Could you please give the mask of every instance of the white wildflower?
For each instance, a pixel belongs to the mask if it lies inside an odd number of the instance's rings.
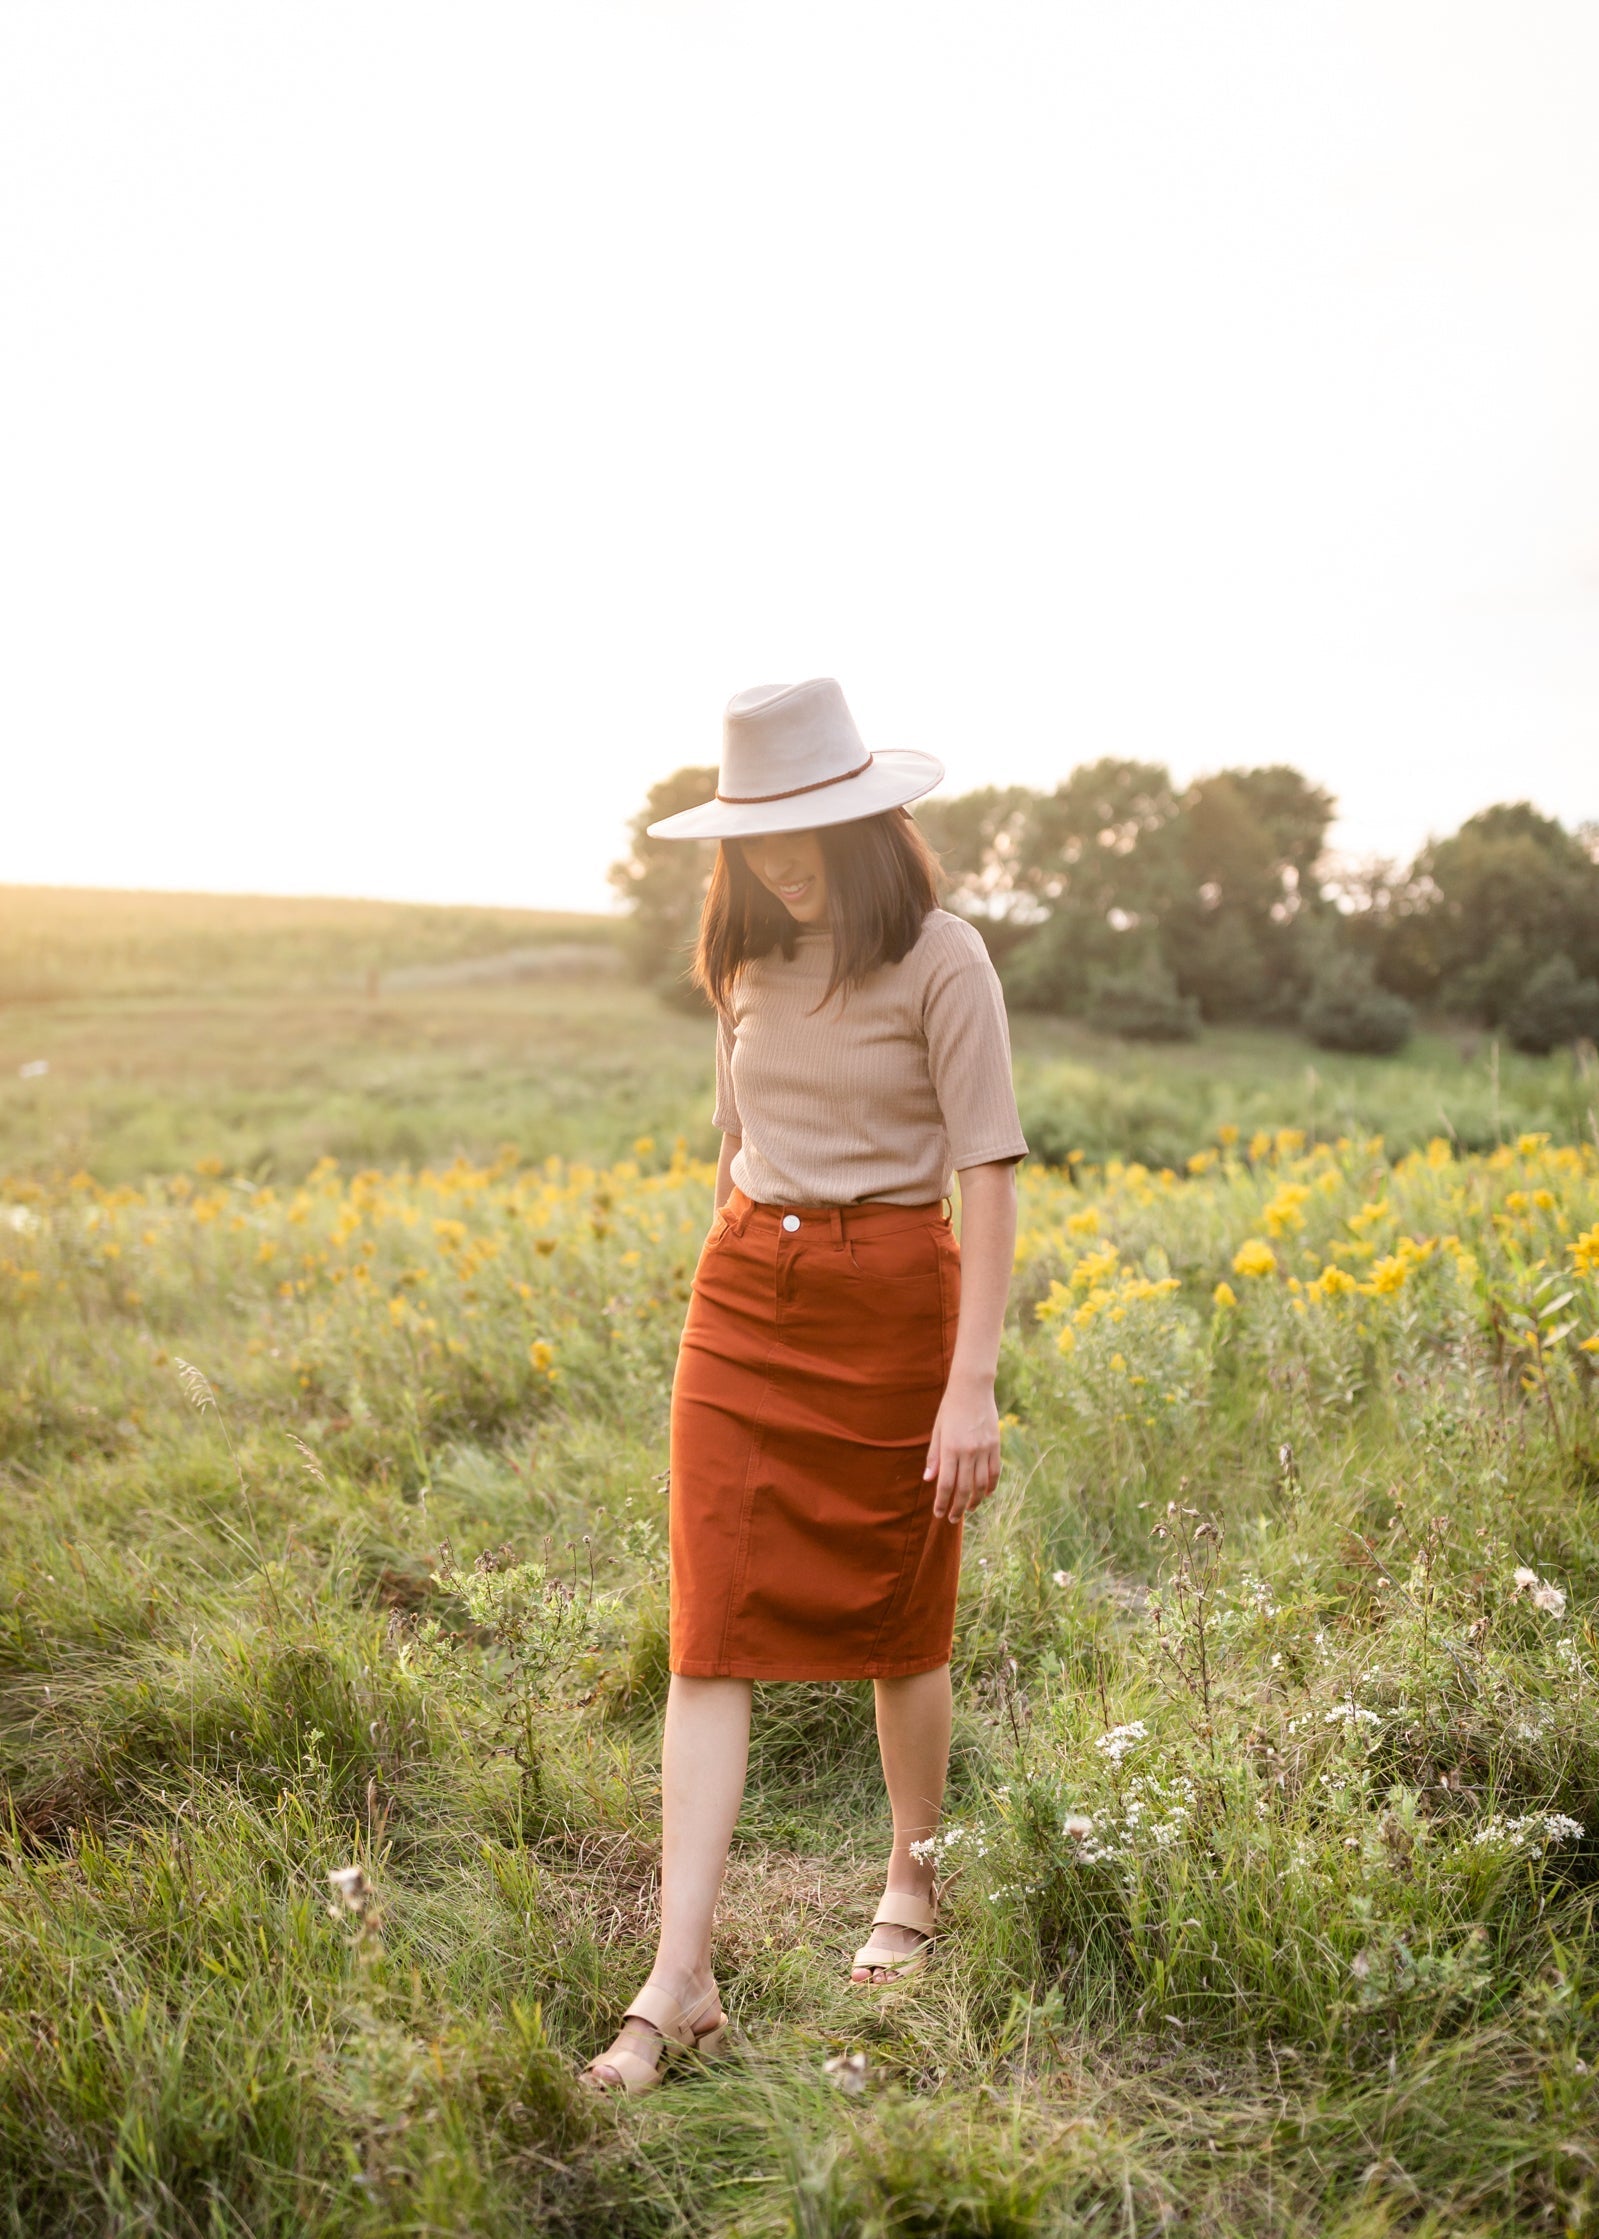
[[[1531,1598],[1533,1605],[1541,1611],[1557,1617],[1564,1616],[1566,1608],[1566,1596],[1563,1590],[1547,1582],[1540,1582],[1532,1591]]]
[[[1566,1813],[1537,1811],[1510,1819],[1499,1813],[1492,1814],[1472,1835],[1473,1845],[1495,1844],[1524,1849],[1540,1843],[1581,1840],[1585,1832],[1584,1826]]]
[[[1111,1729],[1097,1739],[1094,1746],[1113,1763],[1119,1765],[1135,1747],[1147,1737],[1147,1727],[1143,1721],[1135,1721]]]
[[[360,1863],[352,1865],[330,1871],[328,1878],[337,1896],[350,1911],[357,1912],[363,1911],[371,1894],[371,1886]]]
[[[1094,1821],[1090,1816],[1080,1813],[1074,1813],[1067,1816],[1063,1822],[1062,1833],[1075,1842],[1086,1841],[1094,1833]]]
[[[1529,1567],[1523,1565],[1517,1567],[1513,1573],[1513,1591],[1518,1592],[1533,1588],[1539,1583],[1538,1574]]]

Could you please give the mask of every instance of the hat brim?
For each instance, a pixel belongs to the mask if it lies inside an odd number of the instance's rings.
[[[810,829],[860,820],[909,803],[934,789],[943,779],[944,767],[935,757],[913,749],[879,751],[861,774],[784,799],[743,804],[713,799],[662,819],[647,827],[648,836],[659,839],[704,840]]]

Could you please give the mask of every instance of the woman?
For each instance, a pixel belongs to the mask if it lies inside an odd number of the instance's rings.
[[[703,911],[695,976],[718,1010],[716,1215],[697,1268],[673,1389],[670,1482],[670,1685],[664,1730],[661,1928],[655,1964],[613,2044],[585,2073],[598,2089],[642,2094],[659,2083],[667,2047],[715,2050],[725,2022],[709,1959],[713,1916],[746,1777],[753,1680],[870,1678],[894,1833],[883,1898],[851,1979],[876,1985],[902,1977],[925,1958],[936,1925],[929,1843],[941,1812],[951,1729],[950,1653],[963,1520],[996,1486],[1001,1453],[993,1384],[1015,1239],[1014,1163],[1027,1152],[1014,1105],[1003,997],[979,935],[936,904],[936,865],[905,805],[939,783],[943,768],[924,753],[867,753],[834,681],[744,692],[728,705],[717,799],[651,826],[652,837],[721,840]],[[961,1174],[961,1244],[957,1248],[943,1201],[955,1169]]]

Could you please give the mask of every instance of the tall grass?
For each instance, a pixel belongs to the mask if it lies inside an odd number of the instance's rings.
[[[733,2058],[636,2105],[593,2104],[574,2082],[648,1963],[656,1891],[657,1715],[664,1679],[664,1415],[676,1333],[709,1200],[709,1170],[663,1139],[605,1166],[501,1157],[263,1181],[218,1163],[136,1187],[14,1179],[0,1214],[0,1777],[0,2229],[21,2233],[1117,2234],[1585,2231],[1594,2223],[1599,1991],[1591,1950],[1599,1797],[1595,1663],[1599,1154],[1533,1137],[1462,1157],[1445,1137],[1396,1163],[1367,1136],[1330,1144],[1228,1124],[1167,1171],[1121,1162],[1025,1172],[1014,1320],[1005,1343],[1006,1483],[969,1534],[958,1639],[961,1714],[943,1853],[948,1939],[923,1978],[865,1996],[844,1975],[874,1899],[887,1835],[864,1687],[765,1688],[716,1959],[740,2038]]]

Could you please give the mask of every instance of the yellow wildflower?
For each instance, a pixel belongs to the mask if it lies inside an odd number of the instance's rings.
[[[540,1339],[532,1342],[529,1347],[529,1360],[534,1369],[542,1374],[548,1374],[553,1364],[555,1356],[553,1347],[546,1340]]]
[[[1224,1279],[1217,1283],[1212,1294],[1215,1305],[1220,1308],[1233,1308],[1238,1303],[1236,1294]]]
[[[1218,1125],[1216,1132],[1218,1141],[1224,1147],[1231,1147],[1239,1140],[1240,1130],[1236,1124],[1228,1122]]]
[[[1057,1349],[1063,1355],[1068,1355],[1075,1349],[1077,1342],[1076,1333],[1069,1323],[1060,1330],[1055,1340]]]
[[[1548,1132],[1524,1133],[1518,1139],[1516,1147],[1517,1153],[1524,1158],[1533,1157],[1550,1141]]]
[[[1381,1200],[1366,1202],[1349,1217],[1347,1225],[1358,1234],[1380,1223],[1389,1213],[1389,1200],[1385,1197]]]
[[[1319,1276],[1308,1287],[1307,1295],[1313,1299],[1323,1300],[1351,1293],[1359,1289],[1355,1279],[1345,1268],[1332,1263],[1324,1268]]]
[[[1271,1275],[1276,1269],[1276,1258],[1269,1245],[1260,1238],[1248,1238],[1239,1248],[1232,1261],[1233,1272],[1248,1277],[1259,1278]]]
[[[1068,1235],[1086,1237],[1095,1235],[1099,1232],[1100,1216],[1097,1208],[1091,1206],[1069,1215],[1064,1226]]]
[[[1263,1159],[1271,1152],[1273,1145],[1273,1137],[1270,1132],[1263,1129],[1256,1131],[1249,1142],[1248,1154],[1253,1161]]]
[[[1089,1253],[1073,1268],[1070,1279],[1072,1288],[1089,1291],[1105,1277],[1114,1274],[1117,1268],[1119,1255],[1116,1247],[1111,1245],[1096,1253]]]
[[[1304,1224],[1301,1208],[1312,1192],[1306,1184],[1285,1183],[1264,1210],[1263,1218],[1272,1237],[1281,1237],[1285,1232],[1302,1228]]]
[[[1599,1331],[1579,1342],[1577,1349],[1585,1353],[1592,1353],[1599,1354]]]
[[[1361,1287],[1367,1295],[1379,1296],[1396,1294],[1407,1282],[1412,1261],[1408,1254],[1392,1254],[1378,1260],[1372,1268],[1368,1282]]]
[[[1599,1274],[1599,1222],[1578,1236],[1569,1249],[1577,1271],[1581,1274]]]
[[[1206,1149],[1191,1155],[1186,1162],[1186,1168],[1189,1174],[1196,1177],[1203,1175],[1215,1162],[1216,1152]]]

